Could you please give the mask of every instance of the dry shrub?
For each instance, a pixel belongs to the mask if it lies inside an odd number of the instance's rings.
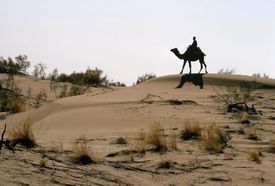
[[[262,153],[260,149],[252,149],[254,150],[250,150],[249,153],[249,159],[252,161],[256,161],[254,162],[260,163],[261,162],[260,157],[261,155],[262,157]]]
[[[146,144],[145,141],[146,133],[143,131],[139,131],[141,132],[138,132],[135,139],[136,139],[134,146],[134,149],[137,149],[139,152],[144,153],[146,152],[146,146],[145,148]]]
[[[15,127],[9,131],[9,136],[12,142],[20,144],[28,148],[31,148],[37,145],[36,142],[33,132],[32,127],[32,125],[29,118],[24,122],[24,123]]]
[[[248,139],[253,140],[258,140],[258,137],[256,131],[254,129],[250,129],[252,130],[249,130],[246,132],[247,136]]]
[[[127,142],[126,138],[122,137],[118,137],[115,141],[115,144],[121,144],[122,145],[127,144]]]
[[[96,161],[92,151],[91,147],[86,137],[84,140],[81,136],[81,139],[76,139],[73,143],[73,149],[72,149],[74,154],[73,159],[74,162],[77,163],[85,165],[93,163],[97,162]]]
[[[202,135],[202,144],[205,149],[209,151],[212,151],[218,153],[222,153],[224,148],[227,146],[228,142],[231,138],[231,137],[228,132],[224,131],[221,127],[216,125],[217,124],[213,124],[207,128],[206,129]]]
[[[252,82],[240,82],[239,86],[235,87],[230,87],[232,86],[227,87],[223,90],[216,91],[216,95],[214,96],[218,102],[219,101],[227,105],[238,103],[246,103],[255,99],[253,95],[252,96],[252,92],[259,88],[260,88],[260,84],[254,81]]]
[[[242,112],[240,115],[240,123],[245,124],[249,124],[250,123],[249,118],[249,114],[246,112]]]
[[[40,167],[46,167],[47,165],[47,160],[43,158],[42,158],[39,163]]]
[[[16,98],[12,99],[11,105],[11,109],[10,107],[11,112],[15,113],[22,112],[25,110],[25,104],[24,100],[19,97],[14,97]]]
[[[201,137],[201,133],[202,129],[197,121],[193,120],[192,119],[192,123],[190,120],[186,120],[184,124],[184,129],[182,130],[180,135],[182,140],[199,139],[197,138]]]
[[[45,90],[40,91],[36,96],[35,99],[35,107],[37,108],[41,106],[42,104],[42,103],[47,101],[47,94]]]
[[[168,160],[165,158],[161,157],[161,160],[158,164],[158,168],[164,169],[168,169],[172,168],[172,166],[173,162],[169,160]]]
[[[158,151],[166,151],[167,149],[167,145],[163,130],[161,130],[160,125],[157,121],[156,123],[152,124],[149,128],[146,134],[145,139],[146,144],[147,144],[154,147],[155,149],[153,150]]]

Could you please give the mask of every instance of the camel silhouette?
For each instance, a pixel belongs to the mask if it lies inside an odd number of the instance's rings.
[[[199,53],[195,54],[197,53],[193,54],[193,53],[188,51],[188,50],[182,54],[180,54],[179,50],[176,48],[174,48],[169,51],[173,52],[179,59],[184,60],[181,72],[180,73],[181,75],[183,71],[186,63],[188,60],[189,66],[189,70],[190,68],[189,74],[191,74],[191,62],[199,60],[201,68],[200,69],[199,73],[200,73],[203,67],[204,64],[205,69],[205,73],[209,73],[207,71],[207,67],[204,61],[204,58],[205,54],[203,52]]]

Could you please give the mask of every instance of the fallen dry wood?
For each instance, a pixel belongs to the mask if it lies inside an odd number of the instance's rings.
[[[4,129],[1,136],[0,147],[0,153],[1,155],[1,151],[3,144],[5,145],[7,149],[13,151],[14,154],[15,152],[14,148],[15,144],[10,144],[10,141],[8,140],[4,140],[4,136],[6,131],[6,125],[5,123]]]

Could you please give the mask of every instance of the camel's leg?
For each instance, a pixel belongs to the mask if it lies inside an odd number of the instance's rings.
[[[204,63],[204,58],[202,61],[203,66],[204,64],[205,69],[205,73],[209,73],[207,71],[207,66],[205,62]]]
[[[182,69],[180,73],[181,74],[182,74],[186,63],[186,61],[184,61],[183,64]]]
[[[199,74],[200,74],[203,67],[202,62],[201,60],[200,63],[200,69]]]
[[[191,61],[188,61],[189,65],[189,70],[190,68],[189,74],[191,74]]]

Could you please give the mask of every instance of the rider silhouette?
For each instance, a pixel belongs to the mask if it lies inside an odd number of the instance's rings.
[[[191,46],[193,47],[191,48],[197,48],[197,43],[195,35],[193,38],[193,42]]]
[[[195,35],[193,38],[193,43],[190,45],[189,45],[188,49],[187,49],[190,54],[199,54],[203,53],[199,47],[197,47],[197,43]]]

